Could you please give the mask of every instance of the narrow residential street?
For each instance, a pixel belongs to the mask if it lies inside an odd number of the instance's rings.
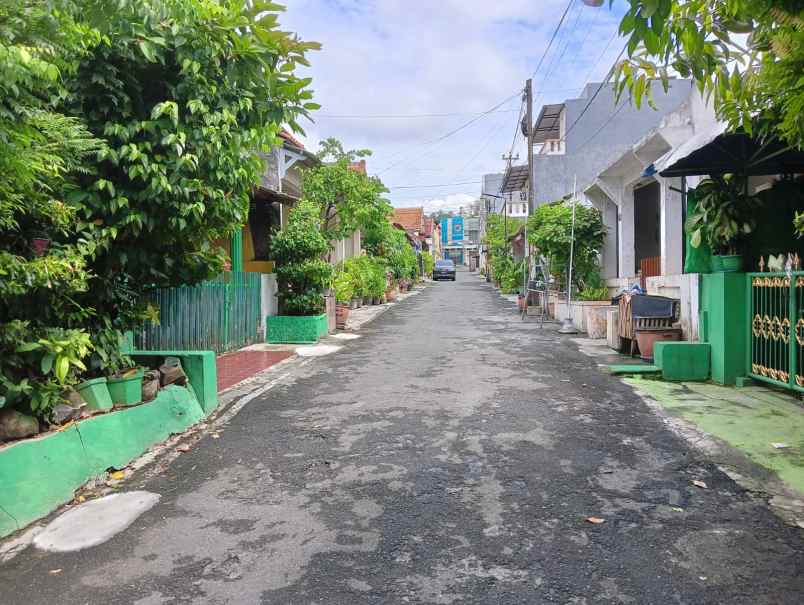
[[[137,603],[326,604],[391,603],[498,604],[520,603],[749,604],[801,604],[804,591],[804,549],[800,529],[785,526],[767,507],[720,472],[712,462],[674,434],[629,387],[603,372],[571,342],[556,334],[554,324],[522,323],[513,308],[477,275],[461,272],[456,282],[434,283],[381,316],[335,354],[304,360],[273,388],[247,403],[216,438],[206,436],[159,475],[133,478],[127,488],[156,492],[162,499],[124,531],[98,547],[63,555],[28,549],[0,569],[0,600],[4,605]]]

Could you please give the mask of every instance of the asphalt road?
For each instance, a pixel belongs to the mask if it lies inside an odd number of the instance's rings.
[[[388,311],[336,354],[310,360],[279,385],[246,405],[217,439],[206,437],[157,476],[131,485],[161,494],[161,502],[105,544],[72,554],[47,554],[30,549],[0,569],[0,603],[5,605],[138,603],[291,604],[437,603],[446,604],[624,603],[645,604],[799,604],[804,602],[804,543],[801,530],[783,525],[757,497],[747,493],[673,433],[627,386],[603,372],[551,328],[520,322],[512,306],[474,275],[460,273],[457,282],[436,283]],[[692,480],[705,480],[708,490],[693,486]]]

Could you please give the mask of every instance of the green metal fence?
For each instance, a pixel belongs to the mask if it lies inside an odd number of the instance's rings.
[[[151,295],[152,302],[160,309],[160,324],[146,323],[135,336],[135,344],[139,350],[212,350],[219,353],[236,349],[258,341],[260,317],[260,273],[226,272],[215,279],[192,286],[155,290]]]
[[[804,392],[804,295],[804,272],[797,271],[789,273],[748,273],[748,288],[750,319],[748,373],[751,377],[780,386]]]

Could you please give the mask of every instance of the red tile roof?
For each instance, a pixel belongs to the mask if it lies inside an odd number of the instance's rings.
[[[411,208],[395,208],[392,222],[401,224],[407,231],[418,231],[419,233],[423,233],[425,228],[423,207],[415,207]]]
[[[365,175],[367,174],[366,165],[366,160],[364,159],[359,160],[361,161],[349,163],[348,169]]]

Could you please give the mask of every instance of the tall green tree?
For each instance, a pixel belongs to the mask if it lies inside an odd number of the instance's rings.
[[[727,121],[732,129],[743,128],[749,133],[772,134],[800,149],[804,143],[804,3],[800,0],[628,0],[630,7],[621,21],[620,33],[628,37],[627,56],[616,68],[615,81],[619,92],[627,90],[638,106],[646,98],[650,102],[650,78],[661,78],[666,85],[671,74],[692,78],[702,92],[712,96],[719,117]]]
[[[276,133],[284,123],[299,131],[298,118],[319,107],[310,101],[309,79],[295,76],[296,67],[307,64],[306,52],[319,47],[278,29],[278,4],[240,0],[121,0],[115,3],[85,0],[86,16],[103,38],[81,62],[75,77],[70,80],[69,110],[85,118],[92,132],[105,138],[108,146],[99,156],[96,172],[83,180],[83,188],[70,198],[81,207],[80,217],[104,233],[106,244],[93,261],[97,287],[91,288],[95,304],[127,321],[137,317],[139,295],[144,289],[190,283],[213,276],[223,268],[225,257],[214,241],[235,232],[246,221],[249,197],[264,170],[260,153],[277,142]]]

